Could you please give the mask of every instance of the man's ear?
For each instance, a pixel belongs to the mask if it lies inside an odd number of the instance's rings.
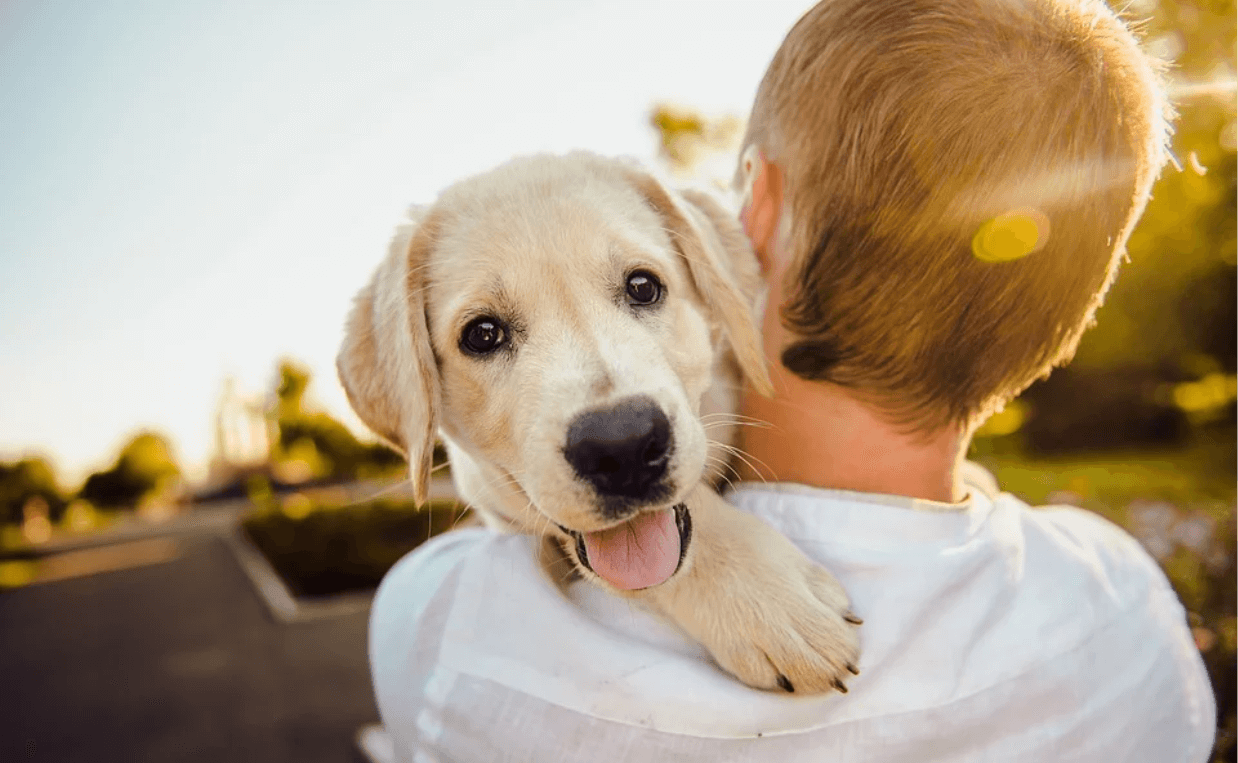
[[[427,499],[440,400],[438,372],[427,326],[424,271],[439,226],[433,212],[421,221],[399,227],[386,257],[367,286],[357,296],[346,325],[344,341],[337,359],[337,371],[351,405],[365,424],[407,456],[415,501],[423,504]]]
[[[752,144],[747,147],[741,156],[739,174],[741,201],[740,219],[744,232],[752,243],[765,274],[770,272],[772,249],[783,210],[783,180],[780,168],[768,160],[756,145]]]
[[[689,191],[684,193],[682,202],[651,175],[633,169],[630,179],[651,207],[662,217],[664,225],[687,266],[695,285],[703,300],[718,316],[743,372],[755,389],[763,394],[771,394],[772,388],[753,311],[753,303],[759,283],[751,247],[733,217],[707,194]]]

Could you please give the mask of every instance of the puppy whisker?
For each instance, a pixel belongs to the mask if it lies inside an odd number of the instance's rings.
[[[774,425],[770,424],[751,422],[726,421],[720,422],[711,422],[702,424],[705,430],[716,429],[726,427],[739,427],[744,426],[765,429],[774,429]]]
[[[361,496],[345,504],[346,509],[402,493],[407,491],[409,487],[409,479],[405,478],[401,479],[384,486],[376,489],[372,492]]]
[[[761,470],[756,467],[753,463],[754,459],[767,471],[772,473],[773,470],[764,461],[740,448],[725,443],[714,441],[714,443],[724,450],[740,460],[745,464],[760,478],[762,482],[767,482]]]
[[[723,418],[734,421],[745,421],[770,425],[770,422],[757,418],[735,413],[725,412],[712,412],[700,416],[700,420],[704,421],[716,418]]]

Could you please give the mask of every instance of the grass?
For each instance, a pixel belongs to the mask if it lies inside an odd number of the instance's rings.
[[[1005,491],[1016,494],[1035,505],[1046,503],[1054,493],[1073,493],[1097,510],[1106,514],[1135,500],[1162,500],[1182,506],[1233,501],[1235,496],[1235,445],[1232,435],[1198,440],[1187,449],[1087,452],[1043,457],[1030,456],[1015,449],[976,452],[973,457],[992,471]]]

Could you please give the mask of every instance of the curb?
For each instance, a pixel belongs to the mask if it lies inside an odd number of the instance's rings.
[[[311,621],[354,614],[369,610],[373,592],[342,594],[315,600],[300,600],[295,596],[238,524],[223,537],[239,566],[251,583],[274,620],[285,624]]]

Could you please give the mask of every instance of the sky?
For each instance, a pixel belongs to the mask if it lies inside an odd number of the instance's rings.
[[[109,467],[123,442],[144,427],[166,432],[190,478],[202,476],[213,445],[213,415],[227,377],[255,395],[271,389],[278,358],[294,358],[313,370],[316,403],[360,432],[333,371],[350,300],[381,260],[390,233],[409,204],[427,203],[452,182],[522,154],[584,149],[654,161],[658,141],[647,117],[655,102],[670,101],[711,115],[746,114],[765,67],[780,41],[812,0],[675,0],[491,2],[140,0],[53,3],[40,0],[0,0],[0,461],[38,454],[52,459],[70,490],[90,471]]]

